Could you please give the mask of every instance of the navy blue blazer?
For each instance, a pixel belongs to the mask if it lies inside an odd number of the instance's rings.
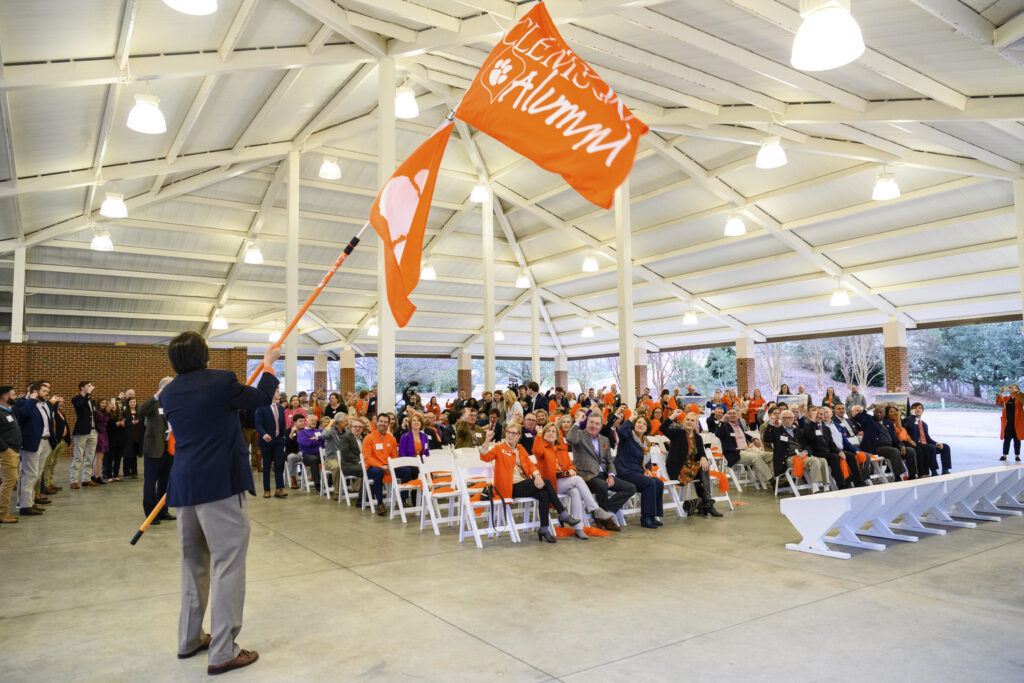
[[[39,400],[22,397],[16,401],[13,410],[22,433],[22,450],[34,452],[38,450],[42,437],[44,420],[38,409]],[[48,441],[51,447],[55,446],[58,442],[56,435],[56,424],[54,418],[54,410],[52,406],[47,404],[49,415],[48,431],[50,435]]]
[[[255,388],[239,383],[234,371],[203,369],[179,375],[162,390],[159,400],[175,438],[174,465],[171,470],[167,491],[167,504],[171,507],[191,506],[224,499],[246,491],[255,495],[248,449],[244,440],[238,414],[239,409],[264,407],[272,401],[279,382],[274,375],[264,372]]]
[[[633,436],[633,423],[627,420],[622,422],[618,429],[619,440],[614,465],[618,475],[644,476],[644,453],[643,449]]]
[[[914,415],[910,415],[904,419],[903,425],[911,438],[916,443],[923,443],[933,445],[937,442],[930,436],[927,424],[921,422],[920,418]]]
[[[257,429],[261,442],[263,442],[263,436],[268,435],[274,440],[274,421],[272,405],[260,406],[255,411],[255,428]],[[277,438],[286,438],[288,434],[284,412],[284,408],[278,406],[278,421]]]
[[[864,452],[877,454],[878,437],[884,426],[874,420],[873,416],[866,411],[862,411],[856,416],[851,418],[851,422],[862,429],[863,433],[859,449]],[[895,438],[892,443],[896,443]]]

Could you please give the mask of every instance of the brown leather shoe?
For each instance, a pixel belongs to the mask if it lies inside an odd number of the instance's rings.
[[[621,530],[618,524],[612,519],[600,521],[602,527],[606,530],[614,532],[617,532]]]
[[[35,505],[47,505],[52,504],[52,501],[47,498],[43,497],[37,497],[35,500]]]
[[[57,492],[62,491],[63,487],[56,485],[50,484],[50,488]]]
[[[87,480],[82,482],[82,486],[98,487],[100,485],[94,481],[90,480]]]
[[[42,493],[49,495],[55,495],[60,491],[56,487],[44,486],[42,489]]]
[[[19,520],[19,518],[8,514],[4,514],[6,515],[0,516],[0,524],[8,524],[17,523]]]
[[[239,653],[234,659],[217,666],[208,665],[208,675],[218,675],[229,671],[247,666],[258,660],[258,652],[241,649]]]
[[[76,490],[80,489],[80,485],[77,483],[73,483],[69,486],[72,490]]]
[[[209,649],[211,641],[211,634],[205,634],[196,648],[186,653],[180,653],[176,656],[180,659],[186,659],[192,657],[201,651]]]

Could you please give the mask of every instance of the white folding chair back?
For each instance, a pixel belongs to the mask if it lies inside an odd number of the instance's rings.
[[[678,487],[683,486],[677,479],[669,479],[665,462],[665,455],[659,445],[655,444],[650,449],[650,455],[652,470],[664,481],[664,493],[670,496],[670,506],[675,509],[679,517],[686,517],[682,502],[684,501],[680,497]]]
[[[420,469],[420,479],[423,488],[422,493],[420,531],[424,529],[428,521],[432,525],[435,535],[439,535],[438,523],[446,523],[450,526],[459,519],[456,512],[460,505],[460,491],[457,477],[455,473],[456,465],[454,455],[443,450],[424,459]],[[442,513],[442,507],[447,504],[447,514]],[[423,515],[423,506],[427,508]]]
[[[706,453],[709,460],[709,471],[726,472],[727,477],[731,473],[731,469],[720,466],[719,461],[721,459],[724,466],[724,458],[713,456],[706,444]],[[734,510],[735,508],[727,491],[721,491],[721,487],[719,486],[720,495],[712,497],[715,502],[719,502],[724,501],[728,503],[730,510]],[[717,477],[710,477],[712,486],[718,486],[718,481]],[[742,492],[739,488],[737,484],[738,491]]]
[[[360,496],[361,504],[361,509],[368,509],[373,511],[375,503],[372,498],[372,493],[370,485],[370,480],[367,473],[367,468],[364,457],[362,452],[360,452],[360,462],[362,473],[362,484]]]
[[[330,498],[334,490],[333,485],[329,483],[329,479],[325,465],[325,449],[322,447],[319,451],[320,467],[320,495]]]
[[[499,524],[498,520],[502,517],[501,510],[509,505],[499,498],[491,501],[471,501],[478,489],[469,488],[471,482],[482,480],[491,481],[493,477],[493,468],[487,464],[475,466],[465,467],[458,465],[455,469],[461,501],[459,536],[460,544],[468,537],[472,536],[478,548],[483,548],[482,536],[495,537],[506,531],[513,542],[519,542],[519,536],[514,524]],[[480,517],[487,519],[487,525],[483,530],[478,523],[477,510],[484,511]],[[510,510],[505,517],[511,518]]]
[[[454,458],[459,467],[474,467],[484,465],[488,465],[480,457],[480,453],[478,449],[474,447],[453,449]]]
[[[420,480],[418,476],[407,483],[401,483],[396,470],[405,467],[413,467],[418,468],[423,464],[420,457],[396,457],[388,460],[388,467],[391,480],[389,495],[389,519],[393,519],[396,514],[400,515],[403,523],[407,523],[406,512],[421,512],[422,496],[417,496],[417,505],[408,506],[403,502],[402,493],[414,493],[420,490]]]
[[[339,504],[344,500],[347,506],[351,506],[351,497],[353,494],[348,490],[357,477],[345,475],[342,466],[341,452],[339,451],[335,456],[338,463],[338,477],[339,481],[335,482],[335,486],[338,493],[338,500]]]

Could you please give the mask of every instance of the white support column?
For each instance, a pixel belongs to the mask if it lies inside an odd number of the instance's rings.
[[[1021,285],[1022,307],[1024,309],[1024,180],[1013,180],[1013,187],[1015,208],[1018,257],[1018,267]],[[1024,333],[1024,327],[1022,327],[1022,333]]]
[[[629,182],[628,176],[615,193],[614,208],[615,212],[617,269],[619,273],[617,309],[619,341],[620,393],[622,403],[632,408],[636,404],[635,361],[631,241],[631,228]]]
[[[540,315],[539,312],[539,294],[535,288],[531,296],[531,380],[539,384],[541,378],[540,363],[539,340]],[[525,381],[520,377],[520,382]]]
[[[291,321],[298,312],[299,266],[299,228],[300,151],[291,151],[288,156],[288,196],[287,205],[288,227],[286,250],[286,324]],[[297,380],[298,340],[299,336],[297,327],[285,340],[285,390],[290,396],[297,393]]]
[[[484,358],[484,375],[483,380],[484,390],[492,390],[495,385],[495,336],[494,281],[495,268],[494,259],[494,214],[493,207],[494,195],[488,183],[487,188],[487,197],[481,205],[482,223],[482,253],[484,278],[483,287],[484,332],[483,336]]]
[[[560,353],[555,356],[554,367],[555,387],[561,387],[568,392],[568,361],[567,357],[564,353]]]
[[[23,343],[25,339],[25,330],[24,319],[25,309],[26,247],[15,248],[15,256],[13,286],[12,313],[10,339],[10,343]]]
[[[384,250],[379,248],[377,252],[378,287],[378,335],[377,339],[378,385],[377,412],[394,412],[396,403],[395,354],[395,337],[396,325],[387,298],[384,255]],[[379,118],[378,135],[378,188],[384,187],[395,168],[395,119],[394,112],[395,86],[395,66],[393,58],[383,57],[378,61],[378,114]]]

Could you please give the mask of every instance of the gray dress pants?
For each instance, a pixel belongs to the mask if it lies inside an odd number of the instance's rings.
[[[182,598],[178,638],[178,653],[191,652],[199,646],[203,638],[202,624],[207,605],[211,601],[211,642],[208,664],[216,667],[235,658],[240,649],[235,641],[241,629],[245,594],[246,557],[250,534],[250,524],[247,512],[246,493],[241,493],[218,501],[176,508],[179,537],[182,549]]]

